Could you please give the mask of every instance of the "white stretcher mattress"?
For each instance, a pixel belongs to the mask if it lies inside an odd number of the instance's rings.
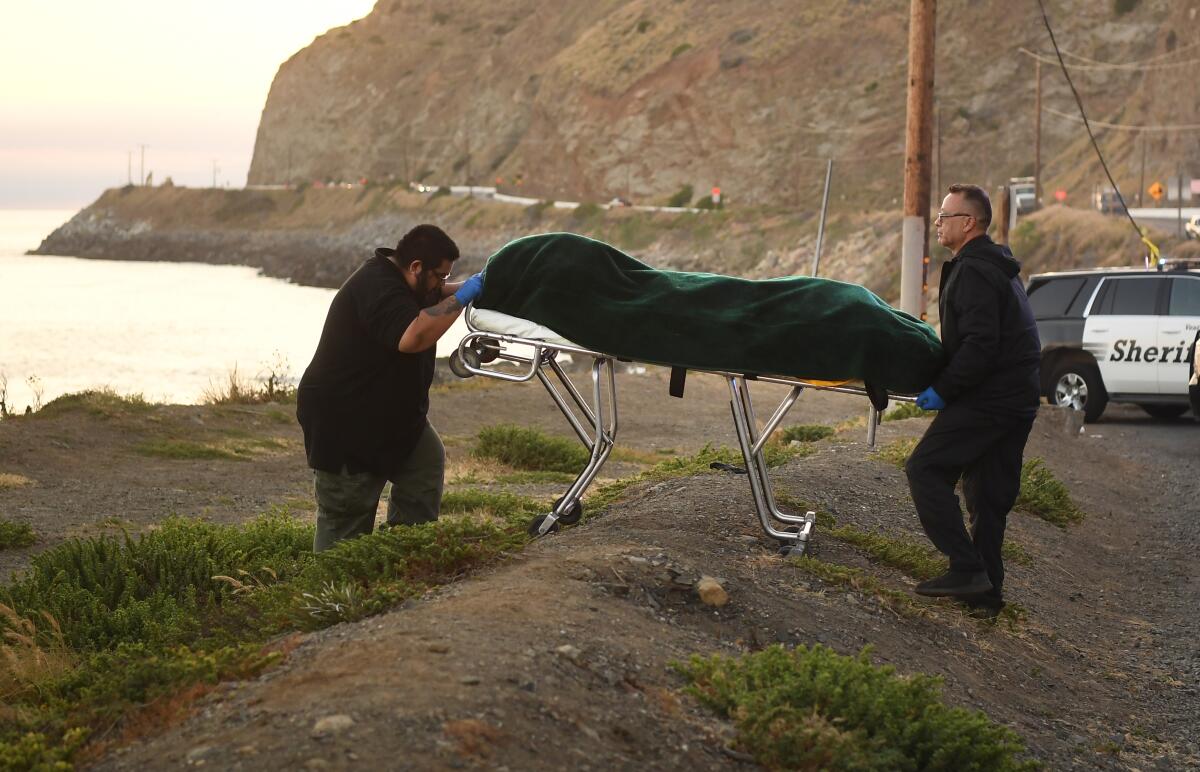
[[[551,343],[579,347],[552,330],[535,322],[488,309],[482,309],[472,306],[469,311],[470,324],[479,330]]]

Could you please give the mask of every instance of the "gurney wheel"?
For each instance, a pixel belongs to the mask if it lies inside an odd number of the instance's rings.
[[[801,557],[805,554],[807,545],[806,542],[783,542],[779,544],[778,551],[779,555],[783,557]]]
[[[529,535],[535,537],[540,536],[539,532],[543,523],[551,515],[541,515],[536,517],[532,520],[528,529]],[[559,531],[559,521],[554,521],[547,532],[547,534]]]
[[[564,525],[573,525],[577,523],[581,520],[583,513],[582,502],[576,501],[572,507],[565,513],[559,516],[558,521]],[[564,499],[561,497],[555,501],[554,508],[556,510]]]
[[[484,338],[480,340],[474,348],[476,354],[480,363],[487,364],[496,360],[500,352],[500,346],[498,341]]]
[[[456,376],[463,379],[472,377],[474,374],[465,368],[457,350],[450,355],[448,363],[451,372]]]

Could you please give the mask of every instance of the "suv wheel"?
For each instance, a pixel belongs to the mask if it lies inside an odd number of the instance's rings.
[[[1063,365],[1055,372],[1050,399],[1052,404],[1084,411],[1085,422],[1095,422],[1104,411],[1108,398],[1103,386],[1098,369],[1095,365],[1075,362]]]
[[[1140,404],[1139,406],[1150,416],[1157,419],[1173,419],[1178,417],[1188,410],[1188,405],[1156,404]]]

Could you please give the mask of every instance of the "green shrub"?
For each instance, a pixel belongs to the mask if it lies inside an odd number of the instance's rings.
[[[34,414],[41,418],[61,416],[72,412],[81,411],[96,417],[109,418],[117,416],[148,411],[152,407],[141,394],[119,395],[114,390],[105,388],[61,395],[52,400]]]
[[[36,535],[32,527],[27,523],[13,522],[0,517],[0,550],[30,546],[36,542]]]
[[[571,213],[571,221],[576,225],[583,224],[595,219],[602,217],[604,211],[599,204],[592,202],[585,202],[576,207]]]
[[[929,417],[929,413],[916,406],[916,404],[911,402],[899,402],[894,408],[888,411],[883,414],[883,420],[888,421],[903,420],[913,418]]]
[[[510,424],[501,424],[483,428],[478,435],[478,442],[472,454],[477,457],[493,459],[519,470],[536,471],[578,472],[585,466],[589,458],[589,452],[579,443],[564,438],[549,436],[537,430]]]
[[[833,427],[818,424],[791,425],[782,430],[781,437],[783,443],[797,441],[807,443],[816,442],[834,435],[835,431]]]
[[[671,52],[670,57],[672,59],[676,58],[689,50],[693,47],[692,44],[686,42],[676,46]]]
[[[687,207],[692,200],[694,193],[692,185],[686,183],[675,193],[669,198],[666,205],[670,207]]]
[[[856,657],[843,656],[824,646],[788,650],[778,645],[737,658],[720,655],[704,658],[697,656],[676,668],[692,683],[687,690],[710,708],[735,722],[738,746],[752,754],[758,762],[771,769],[892,770],[986,770],[998,772],[1035,769],[1036,763],[1020,758],[1026,751],[1019,736],[978,712],[948,706],[941,700],[941,680],[927,675],[899,676],[893,667],[872,665],[866,648]]]
[[[236,527],[172,518],[140,537],[72,539],[35,557],[27,573],[0,591],[0,690],[15,679],[5,668],[21,659],[5,646],[16,640],[30,656],[65,648],[69,666],[32,683],[16,678],[19,691],[3,690],[6,710],[0,711],[0,768],[70,768],[71,760],[93,730],[111,732],[138,710],[154,711],[156,702],[193,686],[252,675],[278,658],[261,645],[286,630],[318,628],[372,614],[525,545],[527,516],[546,509],[541,503],[511,494],[468,491],[446,495],[443,510],[448,514],[471,512],[481,516],[443,518],[424,525],[392,528],[340,543],[320,554],[312,554],[313,528],[279,511]]]
[[[919,441],[917,438],[901,438],[881,447],[875,452],[875,458],[903,469],[906,463]]]
[[[1126,14],[1134,10],[1141,0],[1113,0],[1114,13],[1118,16]]]
[[[1055,477],[1040,458],[1031,458],[1024,463],[1022,468],[1020,492],[1015,507],[1061,527],[1080,522],[1084,519],[1085,515],[1072,500],[1065,485]]]

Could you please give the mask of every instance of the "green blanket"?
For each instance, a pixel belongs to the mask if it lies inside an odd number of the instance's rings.
[[[602,242],[567,232],[524,237],[506,245],[489,258],[484,275],[484,292],[475,305],[540,323],[581,346],[619,358],[696,369],[826,380],[862,380],[874,389],[913,394],[930,385],[943,362],[942,348],[934,331],[926,324],[895,309],[861,286],[826,279],[794,277],[756,281],[720,275],[656,270]]]

